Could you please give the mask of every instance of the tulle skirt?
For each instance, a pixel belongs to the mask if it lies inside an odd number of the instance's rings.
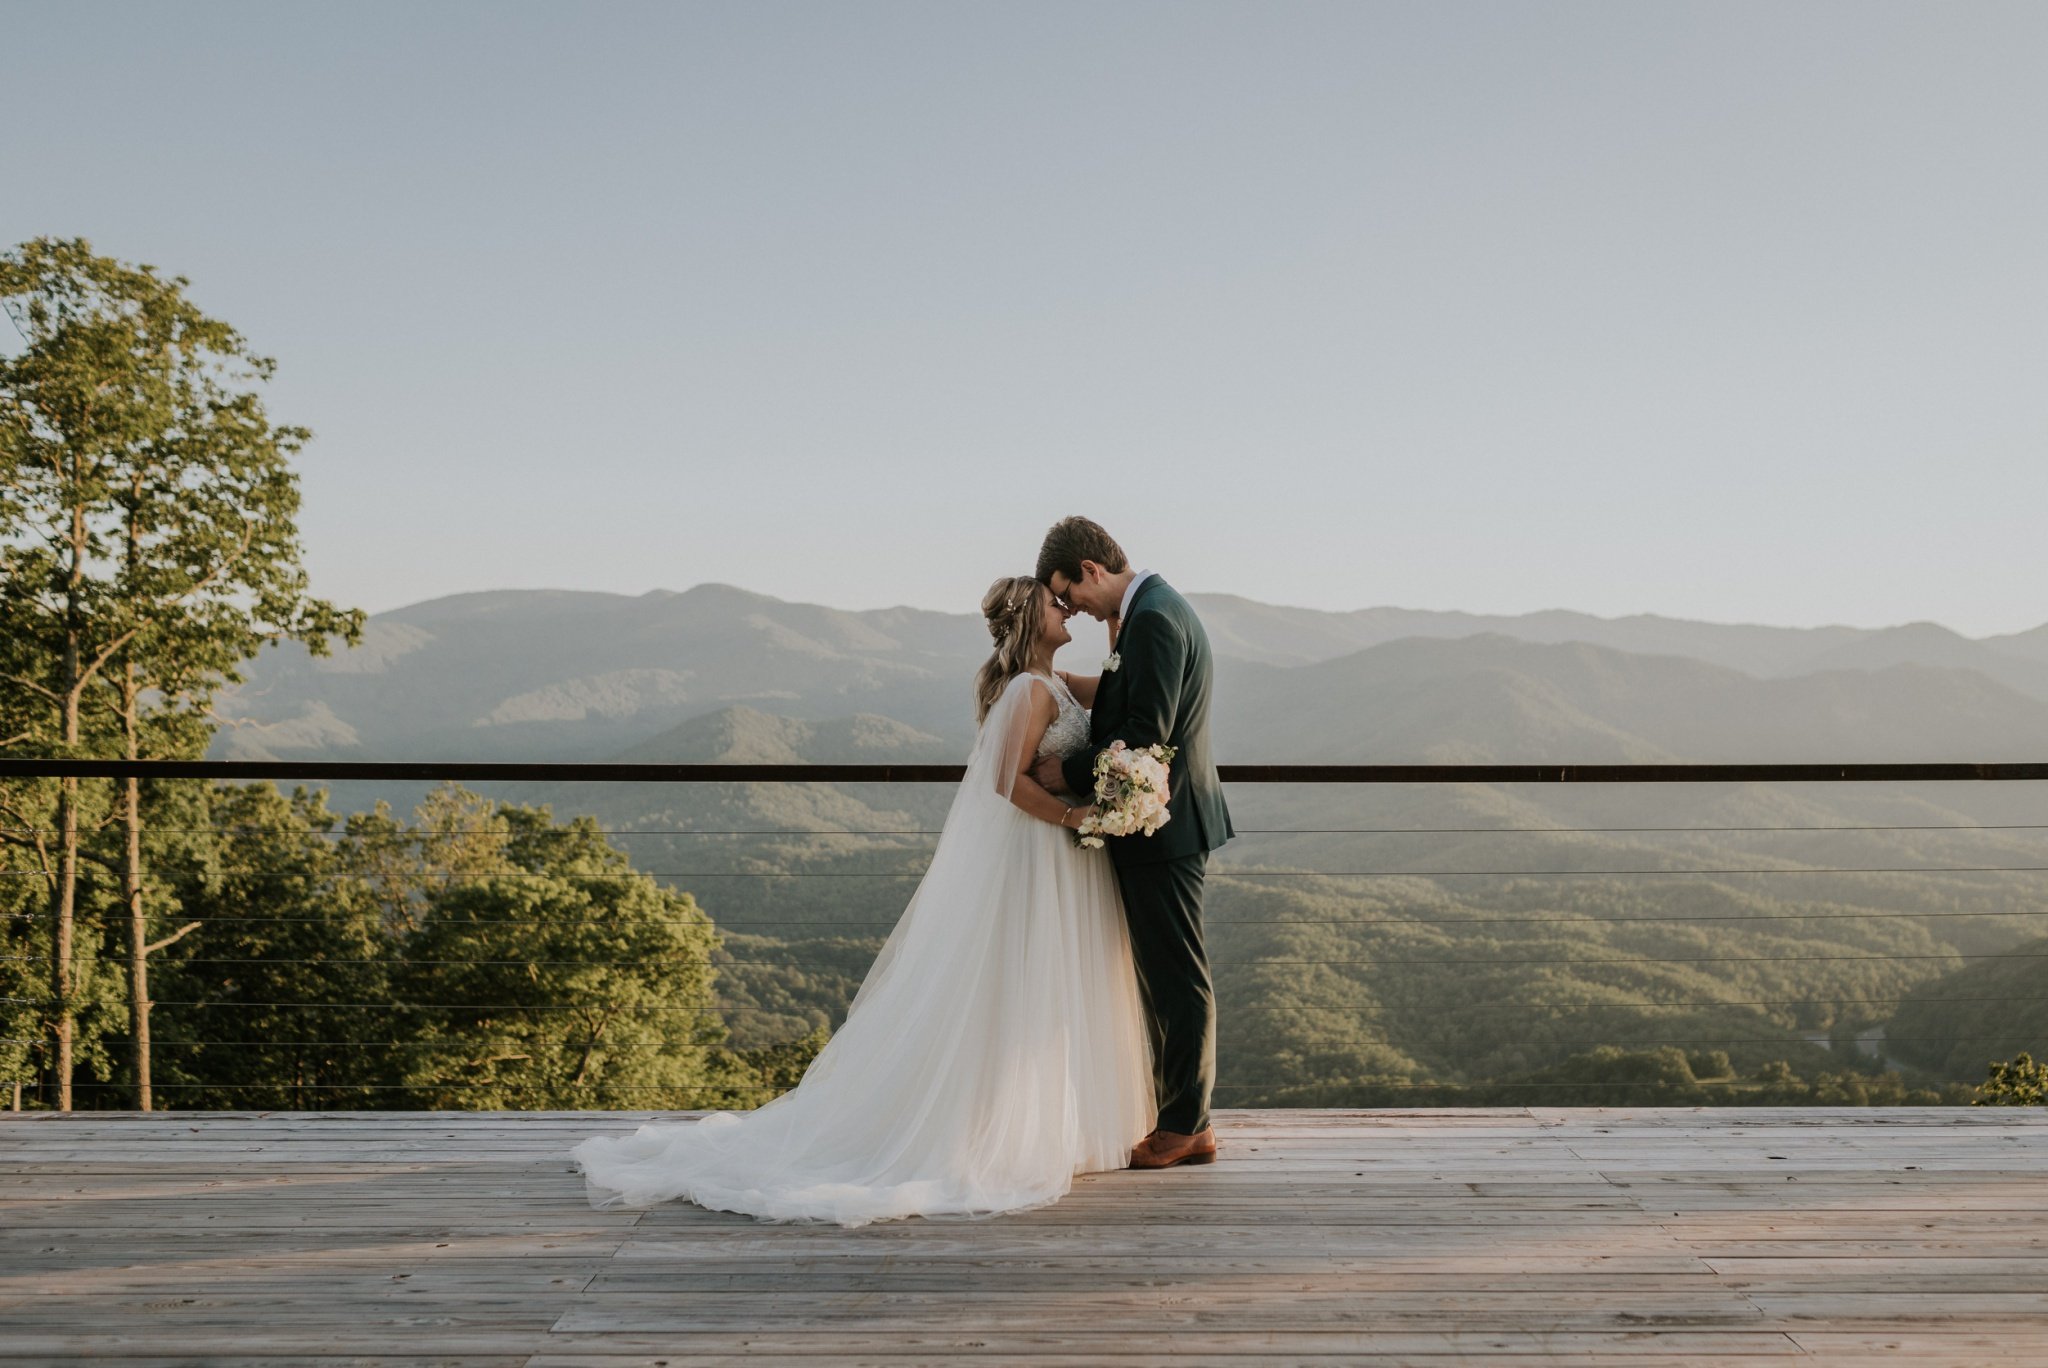
[[[716,1112],[694,1122],[648,1124],[624,1137],[592,1137],[573,1148],[593,1207],[639,1207],[677,1198],[770,1221],[834,1222],[849,1227],[900,1217],[973,1218],[1044,1205],[1064,1196],[1078,1173],[1122,1168],[1155,1119],[1151,1059],[1120,897],[1106,852],[1075,849],[1069,832],[1032,818],[987,790],[956,799],[930,867],[853,1001],[848,1016],[793,1090],[752,1112]]]

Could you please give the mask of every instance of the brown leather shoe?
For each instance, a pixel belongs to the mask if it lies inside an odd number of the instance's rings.
[[[1219,1153],[1212,1126],[1195,1135],[1184,1135],[1157,1129],[1134,1149],[1129,1166],[1134,1169],[1162,1169],[1184,1164],[1205,1164],[1215,1162]]]

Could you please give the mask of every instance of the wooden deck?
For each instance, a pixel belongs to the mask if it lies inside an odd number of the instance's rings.
[[[772,1361],[836,1362],[1604,1364],[2048,1364],[2048,1109],[1531,1109],[1224,1113],[1224,1163],[1203,1169],[1091,1175],[1057,1207],[994,1221],[788,1228],[674,1204],[643,1212],[592,1213],[564,1150],[584,1134],[632,1128],[639,1113],[0,1115],[0,1359],[196,1363],[605,1365]]]

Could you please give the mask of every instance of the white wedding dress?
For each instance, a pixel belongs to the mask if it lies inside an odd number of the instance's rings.
[[[1029,689],[1050,688],[1060,708],[1036,752],[1071,754],[1088,740],[1088,715],[1058,679],[1022,673],[1011,681],[984,723],[926,873],[858,991],[845,1019],[793,1090],[748,1113],[717,1112],[694,1122],[645,1124],[629,1136],[588,1138],[574,1147],[592,1207],[638,1207],[677,1198],[770,1221],[830,1221],[849,1227],[900,1217],[971,1218],[1045,1205],[1068,1193],[1076,1173],[1122,1168],[1155,1119],[1151,1059],[1120,896],[1106,851],[1076,849],[1069,831],[1027,815],[1008,800],[1009,785],[1029,739]]]

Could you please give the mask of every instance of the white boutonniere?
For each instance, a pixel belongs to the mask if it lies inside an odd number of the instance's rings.
[[[1113,673],[1119,669],[1121,662],[1120,653],[1113,652],[1101,662],[1101,668],[1104,673]]]

